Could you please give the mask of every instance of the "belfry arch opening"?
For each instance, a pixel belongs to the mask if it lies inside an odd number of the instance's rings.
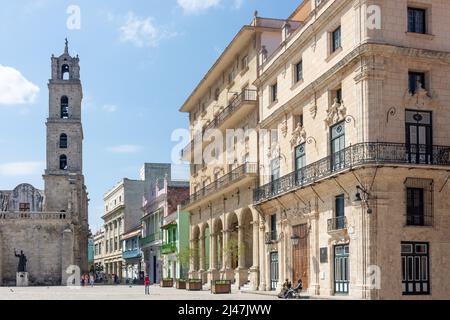
[[[61,96],[61,119],[68,119],[69,117],[69,100],[67,96],[63,96],[62,98]]]
[[[70,67],[66,64],[65,63],[62,67],[61,72],[61,76],[62,80],[70,80]]]

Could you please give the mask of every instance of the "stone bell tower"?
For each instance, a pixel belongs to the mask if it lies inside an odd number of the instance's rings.
[[[71,224],[67,226],[65,234],[69,242],[64,244],[64,248],[73,248],[73,254],[65,253],[68,258],[67,265],[75,265],[80,267],[82,271],[87,271],[88,221],[88,202],[82,167],[82,152],[83,132],[81,118],[81,103],[83,97],[78,56],[72,57],[69,53],[68,42],[66,38],[65,51],[60,57],[51,56],[51,78],[48,83],[49,93],[49,116],[47,120],[47,164],[44,176],[45,186],[44,211],[67,214],[70,218]],[[70,233],[74,236],[69,237]]]

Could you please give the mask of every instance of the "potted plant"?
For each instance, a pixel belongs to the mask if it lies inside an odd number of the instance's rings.
[[[166,288],[172,288],[174,284],[173,279],[165,278],[167,279],[162,279],[160,285],[161,287]]]
[[[229,280],[213,280],[211,284],[211,293],[216,294],[230,294],[231,292],[231,281]]]
[[[185,290],[186,288],[186,280],[182,279],[177,279],[176,282],[176,288],[179,289]]]
[[[203,290],[203,286],[202,281],[201,279],[188,279],[186,283],[186,289],[189,291],[199,291]]]

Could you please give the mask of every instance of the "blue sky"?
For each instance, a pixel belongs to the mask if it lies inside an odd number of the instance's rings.
[[[27,182],[43,189],[42,175],[45,167],[45,122],[48,112],[48,94],[47,83],[50,76],[50,58],[52,54],[59,55],[63,52],[65,36],[69,38],[71,54],[79,54],[84,95],[83,109],[84,143],[84,172],[91,202],[89,208],[91,229],[95,232],[101,225],[103,194],[123,177],[138,178],[139,169],[144,162],[170,162],[172,149],[176,143],[171,142],[171,134],[176,128],[188,128],[187,116],[178,112],[179,108],[242,25],[250,22],[256,8],[262,17],[287,18],[301,1],[289,0],[137,0],[132,1],[106,0],[87,1],[35,0],[0,1],[0,114],[0,189],[11,189],[20,183]],[[72,30],[67,27],[68,9],[72,4],[80,7],[81,28]]]

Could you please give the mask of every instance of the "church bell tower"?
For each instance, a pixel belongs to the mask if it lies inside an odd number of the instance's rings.
[[[82,150],[83,144],[83,132],[81,118],[81,105],[83,97],[78,56],[72,57],[69,53],[68,41],[66,40],[64,53],[60,57],[51,56],[51,78],[48,83],[49,95],[49,116],[47,120],[47,155],[46,170],[44,175],[45,189],[44,212],[64,213],[70,216],[71,225],[67,228],[73,233],[74,244],[73,265],[78,265],[82,271],[86,271],[87,267],[88,215],[87,196],[86,188],[84,183]]]

